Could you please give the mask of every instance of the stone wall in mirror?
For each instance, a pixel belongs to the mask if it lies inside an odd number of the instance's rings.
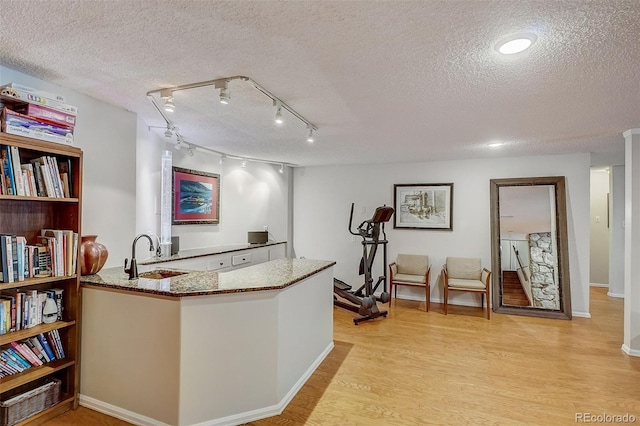
[[[491,188],[492,278],[492,293],[493,311],[503,313],[565,319],[571,319],[571,303],[568,256],[565,177],[546,177],[491,179]]]

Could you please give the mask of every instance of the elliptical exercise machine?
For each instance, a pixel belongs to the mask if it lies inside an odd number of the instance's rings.
[[[373,265],[378,246],[382,245],[383,251],[383,272],[387,263],[386,246],[388,242],[384,230],[384,223],[389,221],[394,212],[393,208],[386,206],[376,208],[372,218],[361,223],[358,227],[357,232],[351,231],[354,208],[354,204],[352,203],[348,229],[351,234],[362,237],[363,253],[359,268],[359,274],[365,276],[364,284],[354,292],[351,286],[340,280],[334,278],[334,305],[356,312],[362,315],[353,319],[355,326],[364,321],[374,319],[380,316],[386,317],[388,312],[384,310],[380,311],[377,306],[376,300],[386,304],[391,296],[387,291],[387,275],[381,275],[374,287],[371,270]],[[378,298],[374,293],[382,283],[384,289]],[[349,302],[339,300],[336,295]]]

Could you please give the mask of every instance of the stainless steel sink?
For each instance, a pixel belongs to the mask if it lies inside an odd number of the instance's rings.
[[[186,274],[185,272],[181,272],[168,270],[155,270],[146,272],[139,274],[139,278],[154,279],[162,280],[160,279],[170,278]]]

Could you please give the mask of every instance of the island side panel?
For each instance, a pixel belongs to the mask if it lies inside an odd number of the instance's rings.
[[[170,425],[178,424],[179,376],[180,300],[169,300],[128,293],[122,293],[92,288],[82,288],[82,313],[83,317],[81,347],[82,352],[81,371],[80,404],[123,418],[138,419],[142,416]]]
[[[278,403],[277,394],[278,296],[281,290],[270,290],[188,297],[181,300],[182,307],[180,409],[180,425],[193,425],[227,417],[243,419],[244,413],[273,406]]]
[[[285,289],[279,294],[278,301],[279,305],[278,334],[278,402],[288,402],[305,382],[333,347],[333,266]]]

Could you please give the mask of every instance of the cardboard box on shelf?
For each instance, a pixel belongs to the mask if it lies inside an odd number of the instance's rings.
[[[9,98],[17,101],[43,105],[66,113],[74,116],[77,115],[77,107],[52,99],[47,98],[36,93],[28,92],[11,87],[8,85],[0,86],[0,95],[5,98]]]

